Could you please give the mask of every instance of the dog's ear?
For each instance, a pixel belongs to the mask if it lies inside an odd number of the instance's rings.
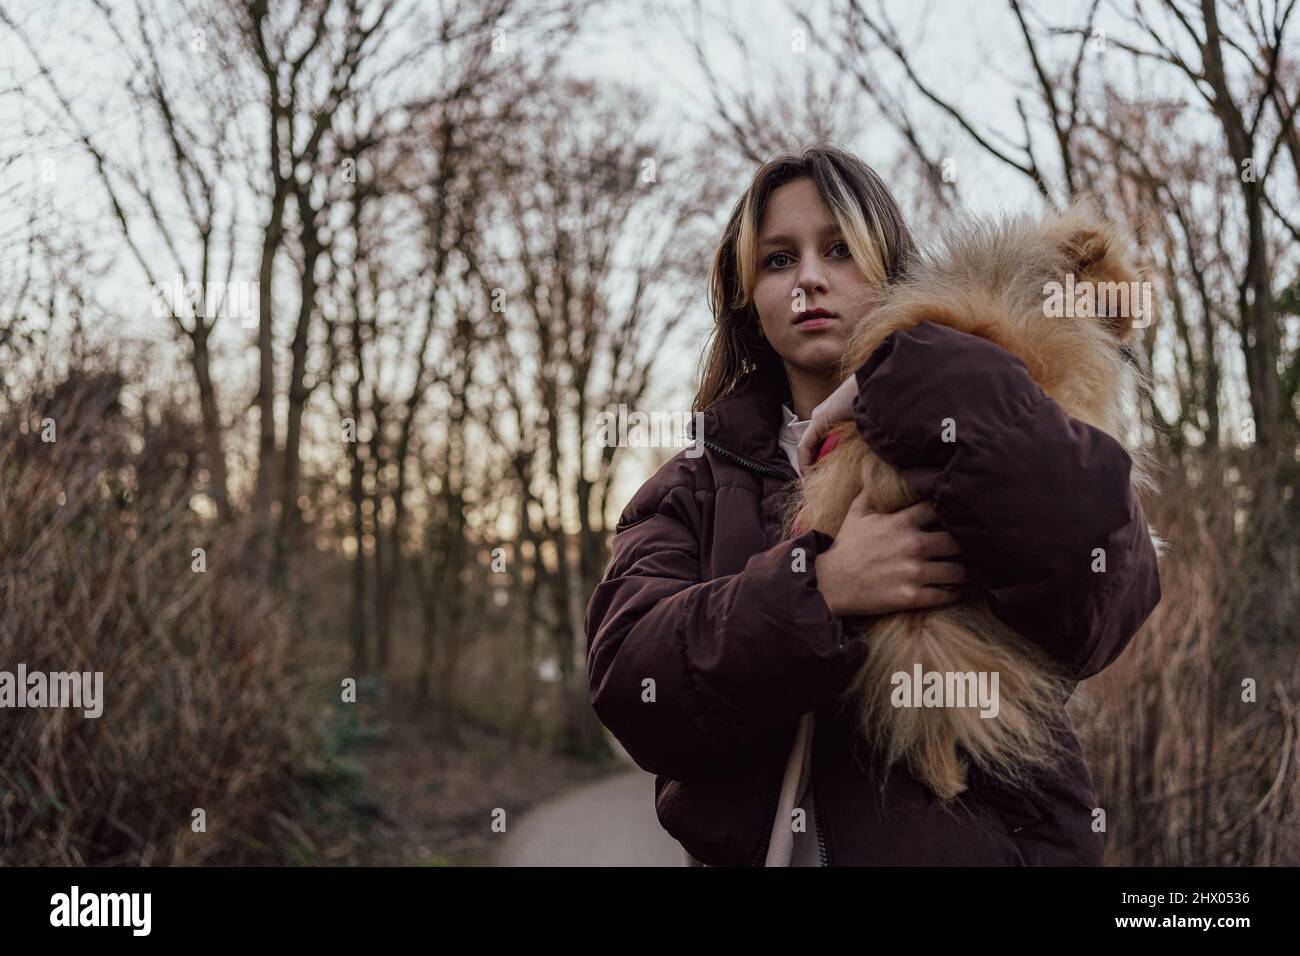
[[[1069,232],[1063,244],[1067,271],[1073,273],[1076,288],[1091,292],[1080,301],[1109,333],[1122,342],[1128,338],[1135,326],[1143,327],[1153,318],[1145,313],[1151,308],[1146,284],[1138,282],[1136,275],[1126,262],[1122,245],[1107,228],[1086,225]]]
[[[1084,228],[1072,232],[1067,238],[1064,245],[1070,272],[1074,273],[1076,281],[1091,280],[1104,262],[1111,248],[1107,237],[1097,230],[1090,228]]]

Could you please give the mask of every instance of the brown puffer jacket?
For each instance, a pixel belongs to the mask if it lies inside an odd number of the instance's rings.
[[[588,679],[595,712],[643,769],[655,774],[659,822],[698,860],[713,866],[761,865],[769,842],[782,775],[801,713],[815,711],[812,788],[821,858],[826,865],[1100,865],[1103,839],[1093,828],[1096,795],[1076,737],[1063,710],[1058,734],[1069,755],[1067,771],[1043,780],[1038,792],[1011,790],[972,772],[969,787],[948,810],[898,766],[885,777],[878,759],[855,741],[847,716],[835,713],[831,696],[846,685],[867,651],[848,622],[833,618],[816,586],[815,558],[833,539],[815,530],[780,541],[780,504],[794,473],[778,445],[781,404],[791,400],[784,373],[757,371],[703,417],[704,455],[676,455],[639,489],[618,521],[609,565],[586,614]],[[889,337],[858,371],[854,420],[869,444],[934,505],[942,524],[960,545],[967,570],[1000,619],[1053,654],[1076,682],[1098,673],[1117,657],[1161,598],[1156,557],[1143,511],[1129,484],[1131,457],[1112,437],[1069,417],[1033,383],[1021,361],[989,341],[928,322]],[[960,408],[963,441],[938,441],[939,422]],[[1106,573],[1092,572],[1093,548],[1105,548]]]

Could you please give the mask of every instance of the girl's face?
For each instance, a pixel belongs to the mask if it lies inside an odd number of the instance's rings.
[[[763,334],[791,371],[821,377],[833,375],[853,329],[868,314],[878,298],[876,287],[864,278],[850,254],[842,233],[811,179],[804,177],[785,183],[771,193],[758,230],[758,269],[753,295]]]

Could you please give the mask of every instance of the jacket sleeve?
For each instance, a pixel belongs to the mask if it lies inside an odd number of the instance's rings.
[[[859,389],[853,412],[855,423],[875,452],[900,471],[917,495],[932,501],[940,521],[961,547],[963,562],[999,620],[1046,649],[1076,682],[1098,673],[1119,655],[1161,598],[1155,551],[1143,510],[1130,481],[1131,457],[1113,437],[1070,416],[1032,381],[1023,361],[989,340],[926,321],[909,330],[892,333],[856,372]]]
[[[624,512],[613,539],[611,561],[589,604],[585,619],[589,689],[596,714],[644,770],[683,782],[722,774],[750,748],[783,724],[789,725],[845,685],[865,656],[866,646],[831,615],[815,583],[815,558],[833,542],[830,536],[812,530],[752,555],[740,572],[701,581],[700,512],[692,489],[678,485],[639,514]]]

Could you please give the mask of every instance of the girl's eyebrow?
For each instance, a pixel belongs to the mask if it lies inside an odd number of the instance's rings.
[[[794,240],[790,237],[785,235],[775,235],[759,241],[759,247],[770,245],[794,244]],[[840,231],[838,223],[830,223],[822,228],[819,232],[819,236],[827,236]]]

